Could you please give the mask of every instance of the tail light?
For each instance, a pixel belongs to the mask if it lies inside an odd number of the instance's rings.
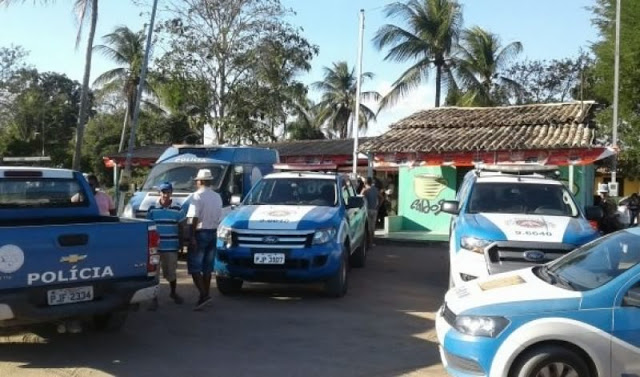
[[[593,220],[589,220],[589,222],[591,226],[594,230],[599,230],[598,223],[597,221]]]
[[[148,243],[147,266],[147,276],[155,276],[157,273],[159,262],[158,248],[159,246],[160,238],[155,226],[156,225],[148,226]]]

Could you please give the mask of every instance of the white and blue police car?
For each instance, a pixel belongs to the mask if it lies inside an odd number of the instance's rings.
[[[554,376],[579,377],[640,376],[640,228],[630,228],[609,235],[587,244],[560,258],[546,264],[478,279],[460,285],[448,291],[443,305],[436,318],[436,327],[442,361],[449,374],[457,376],[524,377]]]
[[[449,245],[450,261],[450,286],[491,274],[519,269],[534,264],[541,264],[557,258],[586,243],[595,239],[600,235],[595,221],[603,214],[599,207],[587,207],[586,212],[579,207],[570,191],[550,173],[558,171],[556,166],[522,165],[488,165],[469,172],[465,177],[455,200],[443,202],[441,211],[452,214]]]

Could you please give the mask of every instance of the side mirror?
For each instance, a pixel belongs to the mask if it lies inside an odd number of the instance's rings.
[[[241,201],[241,197],[238,195],[232,195],[230,199],[230,205],[232,206],[236,206],[240,205]]]
[[[459,202],[457,201],[444,201],[441,205],[440,209],[441,211],[449,214],[456,215],[459,213]]]
[[[631,289],[627,292],[623,298],[623,306],[627,306],[636,307],[640,308],[640,288],[636,287]]]
[[[585,209],[585,213],[587,220],[597,221],[601,220],[604,216],[604,213],[602,208],[598,206],[587,206]]]
[[[350,197],[348,202],[346,206],[347,209],[362,208],[364,205],[364,199],[363,197],[359,197],[355,196],[357,197]]]

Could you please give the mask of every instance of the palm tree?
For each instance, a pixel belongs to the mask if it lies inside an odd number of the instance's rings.
[[[93,85],[101,86],[101,93],[122,93],[126,101],[126,112],[119,149],[120,152],[124,147],[124,137],[126,128],[132,121],[133,115],[140,77],[141,68],[144,56],[145,33],[141,32],[135,33],[127,27],[117,27],[113,32],[104,36],[105,45],[98,45],[93,48],[123,67],[116,68],[105,72],[95,79]],[[154,94],[147,80],[144,85],[145,92]]]
[[[462,9],[456,0],[408,0],[404,3],[398,2],[387,5],[385,11],[387,17],[397,17],[406,21],[409,27],[405,28],[396,25],[386,24],[379,29],[374,38],[375,45],[381,50],[388,47],[389,51],[384,59],[402,63],[409,61],[417,61],[400,76],[394,83],[391,90],[381,101],[380,109],[393,105],[402,97],[428,79],[430,70],[436,68],[436,90],[435,107],[440,105],[441,90],[443,78],[447,80],[449,74],[448,65],[450,61],[450,55],[457,42],[462,22]]]
[[[349,134],[350,121],[353,131],[353,119],[352,114],[355,110],[356,78],[353,68],[350,69],[345,61],[333,63],[333,68],[324,67],[325,72],[323,81],[316,82],[312,84],[313,88],[322,92],[321,101],[316,105],[320,108],[319,115],[319,121],[323,124],[328,123],[329,127],[338,133],[340,138],[346,138]],[[360,106],[360,118],[358,122],[358,130],[367,130],[369,120],[375,120],[376,114],[369,108],[361,103]],[[363,101],[372,100],[379,101],[381,97],[379,93],[374,91],[361,92]],[[362,80],[374,78],[371,72],[362,73]]]
[[[476,26],[463,32],[459,49],[455,61],[455,73],[463,94],[458,100],[456,104],[470,106],[491,106],[505,103],[509,94],[519,94],[521,87],[518,83],[500,74],[522,50],[521,42],[514,42],[502,47],[499,36]]]
[[[90,28],[85,55],[85,65],[81,93],[81,97],[76,136],[76,142],[72,166],[73,170],[80,170],[81,161],[82,145],[84,130],[87,121],[89,109],[89,102],[88,100],[90,72],[91,68],[92,50],[98,15],[98,0],[75,0],[73,8],[79,22],[76,38],[76,48],[78,47],[81,39],[83,26],[87,21],[90,16]],[[27,0],[0,0],[0,5],[8,6],[16,2],[24,2]],[[43,4],[54,3],[56,0],[39,0]],[[34,3],[38,1],[34,0]]]

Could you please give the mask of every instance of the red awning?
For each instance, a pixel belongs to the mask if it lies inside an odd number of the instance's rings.
[[[374,169],[381,169],[396,168],[402,166],[474,166],[481,163],[493,164],[508,163],[535,163],[545,165],[556,165],[560,166],[575,165],[588,165],[615,154],[614,150],[610,148],[598,147],[599,148],[579,149],[525,150],[520,150],[485,152],[428,153],[408,153],[374,154]]]

